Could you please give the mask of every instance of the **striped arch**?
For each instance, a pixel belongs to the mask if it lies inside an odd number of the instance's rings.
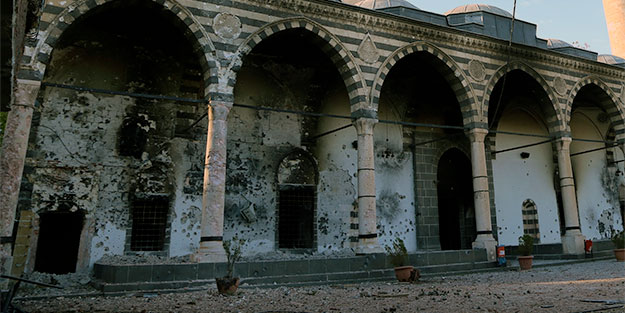
[[[435,68],[446,80],[453,91],[460,106],[463,118],[463,124],[466,126],[474,122],[478,122],[477,115],[477,108],[473,90],[463,71],[453,59],[436,46],[426,42],[416,42],[411,44],[401,47],[388,56],[377,72],[371,92],[371,107],[376,110],[378,109],[380,94],[384,83],[387,76],[395,64],[408,55],[419,52],[427,52],[441,61],[434,64]]]
[[[550,134],[557,134],[565,129],[564,128],[561,118],[561,113],[557,106],[558,98],[550,86],[542,76],[528,65],[520,61],[513,61],[500,67],[490,79],[486,87],[482,104],[483,119],[488,122],[488,111],[492,93],[496,85],[504,75],[515,70],[520,70],[532,77],[542,88],[548,98],[549,106],[545,112],[546,116],[544,116]]]
[[[236,53],[236,57],[227,68],[228,85],[227,89],[232,95],[236,80],[236,74],[241,67],[244,57],[251,52],[254,47],[270,36],[285,30],[292,29],[302,29],[312,33],[316,36],[315,44],[329,57],[339,72],[343,80],[347,90],[350,101],[351,113],[361,109],[367,109],[367,101],[363,76],[353,56],[338,38],[327,30],[320,24],[307,18],[301,17],[280,20],[273,22],[262,27],[252,34],[241,44]]]
[[[45,73],[45,69],[49,64],[53,50],[64,31],[78,19],[86,13],[97,7],[116,0],[78,0],[62,10],[51,23],[40,22],[39,39],[31,43],[27,41],[24,56],[23,65],[16,75],[18,79],[42,81]],[[157,4],[177,16],[181,29],[185,29],[185,35],[193,46],[200,59],[205,87],[205,96],[209,95],[213,89],[217,91],[218,73],[218,65],[213,56],[215,48],[204,28],[189,10],[174,0],[146,0]]]
[[[609,167],[614,167],[617,165],[613,162],[615,161],[614,150],[615,149],[619,149],[623,146],[621,146],[611,149],[606,149],[606,153],[607,165]],[[615,142],[616,138],[616,134],[614,128],[614,127],[611,123],[606,134],[605,139],[606,141],[611,142]],[[610,145],[607,142],[606,145]]]
[[[583,87],[590,85],[594,85],[601,89],[604,92],[596,94],[597,101],[609,116],[610,120],[611,126],[615,134],[615,138],[617,141],[621,141],[625,140],[625,111],[619,104],[619,99],[612,91],[610,87],[599,78],[595,76],[587,76],[578,82],[569,93],[566,103],[566,116],[565,114],[567,130],[570,126],[571,116],[572,110],[572,106],[575,98]]]

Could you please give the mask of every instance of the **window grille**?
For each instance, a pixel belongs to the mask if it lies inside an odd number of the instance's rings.
[[[166,230],[169,207],[169,199],[166,197],[156,197],[148,199],[139,199],[134,201],[132,205],[132,214],[131,247],[131,251],[159,251],[163,250],[166,236]]]
[[[288,249],[308,249],[313,248],[314,240],[314,221],[315,199],[315,186],[310,186],[301,185],[297,186],[281,186],[279,193],[279,207],[278,236],[279,248]]]

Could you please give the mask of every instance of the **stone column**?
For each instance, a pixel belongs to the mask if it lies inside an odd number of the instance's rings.
[[[378,120],[371,118],[358,118],[354,122],[358,137],[358,209],[359,231],[359,239],[356,253],[361,254],[382,253],[383,251],[378,241],[377,232],[376,201],[375,170],[375,158],[373,134],[373,129]]]
[[[496,257],[496,248],[497,242],[494,238],[492,232],[488,178],[486,163],[485,143],[484,142],[489,130],[478,128],[474,128],[469,131],[469,135],[471,146],[471,156],[473,183],[474,201],[477,236],[475,240],[472,244],[473,248],[486,249],[487,255],[489,261],[495,261]]]
[[[223,237],[224,213],[225,199],[227,136],[227,117],[232,106],[232,102],[215,101],[211,101],[209,106],[207,143],[204,175],[202,208],[201,231],[200,246],[195,255],[195,262],[226,262],[226,257],[225,251],[222,245]]]
[[[18,79],[15,85],[13,103],[9,112],[3,137],[2,149],[0,153],[0,237],[1,241],[0,260],[0,273],[10,273],[12,264],[11,240],[20,187],[29,137],[34,105],[40,86],[40,81],[23,80]]]
[[[570,155],[570,146],[572,139],[567,137],[562,137],[556,143],[557,147],[560,182],[562,201],[564,209],[565,229],[565,233],[562,239],[563,254],[571,254],[575,255],[584,254],[584,236],[581,234],[574,181]]]

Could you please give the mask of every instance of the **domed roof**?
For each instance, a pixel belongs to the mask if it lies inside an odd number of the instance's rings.
[[[569,43],[562,40],[550,38],[550,39],[547,40],[547,48],[552,49],[560,48],[573,47],[573,45],[569,44]]]
[[[358,1],[344,1],[345,3],[349,3],[357,6],[369,9],[380,9],[392,7],[405,7],[415,9],[419,9],[413,5],[409,2],[405,0],[360,0]]]
[[[470,4],[466,5],[460,6],[449,11],[445,12],[445,15],[457,14],[477,12],[488,12],[493,14],[500,15],[506,17],[512,18],[512,14],[506,11],[495,6],[483,4]]]
[[[610,55],[604,54],[605,55],[600,55],[597,57],[597,61],[604,63],[614,65],[619,64],[625,64],[625,59],[614,55]]]

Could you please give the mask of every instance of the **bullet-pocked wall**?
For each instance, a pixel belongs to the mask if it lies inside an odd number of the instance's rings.
[[[445,206],[441,209],[437,191],[444,184],[436,174],[440,156],[449,148],[460,147],[466,150],[468,142],[462,130],[425,127],[412,127],[379,122],[375,129],[376,173],[378,225],[381,244],[388,245],[396,236],[403,239],[409,251],[433,249],[441,249],[440,232],[457,234],[457,243],[461,241],[460,218],[465,212],[459,213],[466,207],[455,205]],[[382,86],[378,112],[380,120],[463,127],[463,121],[460,106],[455,93],[451,86],[457,84],[456,80],[448,81],[450,69],[445,63],[430,52],[421,51],[407,55],[397,62],[386,77]],[[456,176],[448,179],[461,181],[467,190],[472,190],[470,167],[467,178],[459,177],[467,172],[458,171]],[[473,215],[472,191],[469,191],[469,199],[466,204],[467,216]],[[472,240],[476,239],[474,234],[469,236]],[[444,227],[450,222],[450,229]]]
[[[32,209],[38,213],[57,211],[81,211],[85,213],[85,226],[80,236],[86,239],[81,242],[79,266],[88,266],[106,254],[145,253],[173,256],[192,253],[198,240],[205,131],[205,122],[188,128],[205,110],[204,105],[166,100],[155,100],[93,92],[47,87],[41,93],[36,122],[32,129],[28,163],[31,168],[24,179],[32,184]],[[64,32],[53,53],[43,82],[109,90],[202,99],[204,87],[199,60],[175,15],[148,1],[119,1],[103,5],[84,14]],[[151,222],[141,216],[158,215],[158,222]],[[54,242],[40,237],[38,246]],[[133,233],[136,227],[143,227],[141,231]]]
[[[248,240],[244,254],[268,252],[280,249],[302,249],[320,252],[350,248],[350,218],[356,197],[355,185],[356,159],[355,132],[350,120],[311,116],[268,110],[257,110],[253,107],[316,113],[325,113],[349,116],[350,108],[346,88],[337,68],[323,49],[323,39],[303,27],[279,32],[267,38],[254,47],[244,58],[234,89],[235,105],[228,117],[228,150],[225,215],[225,238],[237,236]],[[278,179],[304,173],[316,176],[320,179]],[[309,172],[300,168],[310,162],[315,166]],[[346,125],[350,127],[327,134],[325,133]],[[253,108],[239,107],[239,103]],[[290,158],[295,151],[299,156]]]
[[[573,103],[573,109],[570,122],[571,131],[573,138],[594,140],[599,142],[573,141],[571,145],[571,158],[580,215],[580,225],[582,233],[588,238],[594,240],[610,238],[614,232],[623,229],[622,217],[620,213],[619,188],[622,179],[617,175],[614,164],[610,164],[607,153],[606,145],[610,145],[599,141],[608,140],[611,122],[609,115],[603,107],[605,105],[613,105],[613,103],[599,87],[591,84],[580,89]]]
[[[553,119],[554,110],[544,90],[529,74],[517,69],[507,74],[505,85],[502,78],[494,88],[489,107],[489,120],[497,131],[544,136],[540,137],[525,136],[506,133],[496,134],[496,143],[492,161],[497,223],[498,242],[503,245],[518,245],[518,240],[528,229],[523,217],[524,211],[530,210],[523,203],[532,203],[537,216],[538,232],[529,235],[537,235],[537,244],[560,243],[560,224],[555,182],[557,178],[555,168],[551,143],[548,139],[549,133],[548,121]],[[527,147],[516,149],[523,146]]]

